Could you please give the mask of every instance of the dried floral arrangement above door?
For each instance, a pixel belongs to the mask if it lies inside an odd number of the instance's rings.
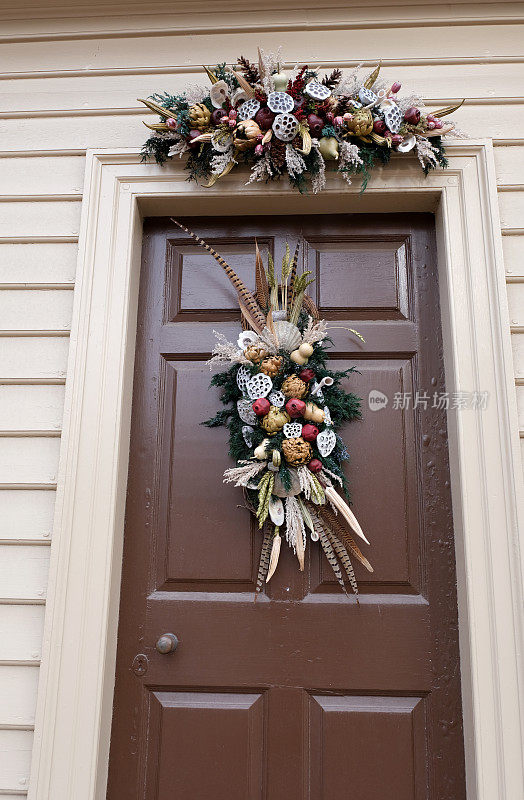
[[[173,157],[188,154],[186,167],[190,180],[204,180],[209,187],[237,166],[246,165],[251,169],[247,183],[274,180],[286,174],[292,186],[300,191],[317,193],[325,187],[326,170],[330,164],[349,184],[353,174],[361,174],[363,191],[375,164],[388,164],[393,153],[415,153],[424,172],[447,165],[442,138],[456,131],[454,123],[441,119],[457,110],[463,102],[428,113],[421,97],[414,95],[399,96],[401,83],[386,83],[379,77],[380,65],[364,78],[360,78],[358,69],[346,77],[338,67],[324,77],[306,65],[297,65],[288,73],[283,68],[280,50],[276,55],[259,50],[257,65],[241,55],[234,68],[223,63],[211,68],[204,67],[211,83],[210,89],[193,87],[178,95],[165,92],[140,101],[160,117],[160,122],[146,126],[154,132],[145,143],[142,152],[145,161],[151,156],[160,164]]]
[[[271,578],[277,568],[283,534],[296,555],[300,570],[304,569],[307,541],[319,542],[342,589],[346,592],[346,580],[358,597],[358,589],[351,558],[358,559],[371,573],[373,569],[354,538],[369,543],[343,494],[349,499],[343,467],[349,453],[337,432],[342,425],[360,416],[360,399],[343,388],[343,382],[353,370],[333,371],[327,366],[329,338],[327,322],[320,320],[314,301],[306,294],[311,272],[297,273],[299,243],[292,258],[287,246],[279,278],[269,253],[267,271],[256,245],[256,294],[251,293],[232,268],[214,249],[179,222],[172,220],[207,250],[220,264],[237,292],[243,329],[235,343],[218,334],[210,365],[229,365],[228,369],[215,375],[210,383],[221,388],[221,400],[225,407],[204,424],[210,427],[225,426],[229,429],[229,454],[237,464],[224,472],[224,481],[242,487],[247,506],[256,518],[263,537],[256,589],[257,594]],[[347,329],[361,338],[357,331]]]

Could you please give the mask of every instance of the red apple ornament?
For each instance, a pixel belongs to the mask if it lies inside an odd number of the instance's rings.
[[[307,368],[302,370],[299,374],[299,378],[303,381],[307,383],[311,381],[315,376],[314,372],[311,368]]]
[[[285,406],[287,412],[291,418],[297,418],[303,416],[306,408],[305,402],[296,398],[292,398],[288,400]]]
[[[303,426],[301,434],[303,439],[308,442],[313,442],[317,437],[319,433],[318,428],[314,425],[309,423]]]
[[[322,469],[322,464],[320,460],[315,458],[310,461],[307,466],[312,473],[317,473],[321,471]]]
[[[253,402],[252,407],[254,411],[257,416],[265,416],[270,410],[270,402],[265,398],[259,398]]]

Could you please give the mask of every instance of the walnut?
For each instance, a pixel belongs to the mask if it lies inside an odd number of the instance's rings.
[[[271,356],[263,360],[260,367],[261,371],[273,379],[277,375],[282,365],[282,358],[278,356]]]
[[[281,389],[285,396],[289,398],[293,398],[302,399],[305,395],[307,391],[307,384],[295,375],[291,375],[286,378],[283,383]]]
[[[303,465],[310,461],[312,456],[312,450],[310,444],[301,437],[286,439],[282,442],[282,450],[285,458],[288,463],[294,466],[298,466]]]

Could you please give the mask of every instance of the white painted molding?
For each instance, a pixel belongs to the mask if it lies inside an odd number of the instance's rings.
[[[522,567],[517,518],[521,496],[517,477],[520,473],[518,429],[492,147],[486,140],[449,145],[450,168],[424,178],[412,160],[396,158],[384,172],[376,172],[365,195],[359,199],[357,186],[347,189],[338,176],[329,174],[327,190],[317,197],[296,195],[282,183],[245,187],[245,173],[236,171],[209,190],[188,183],[179,164],[162,168],[141,164],[135,151],[88,151],[62,449],[32,773],[28,800],[101,800],[105,797],[113,692],[139,270],[141,245],[141,219],[143,214],[283,213],[318,213],[336,211],[432,210],[436,211],[447,389],[490,392],[487,411],[450,416],[449,431],[457,558],[463,692],[469,800],[520,800],[524,797],[522,675]]]

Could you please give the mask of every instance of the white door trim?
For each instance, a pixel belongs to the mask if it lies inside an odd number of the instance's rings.
[[[517,522],[520,494],[516,476],[520,474],[518,429],[492,147],[487,140],[450,145],[448,171],[433,172],[426,180],[411,159],[395,158],[386,170],[376,172],[364,197],[330,173],[326,191],[317,197],[296,195],[282,183],[245,186],[245,175],[239,169],[208,190],[189,183],[180,165],[163,167],[141,164],[135,151],[88,151],[65,415],[31,783],[29,800],[103,800],[107,778],[127,470],[142,219],[143,214],[178,214],[247,213],[315,213],[329,211],[436,210],[441,300],[448,390],[489,391],[487,411],[450,414],[449,431],[458,577],[459,611],[468,790],[470,800],[519,800],[524,797],[522,713],[522,576]]]

